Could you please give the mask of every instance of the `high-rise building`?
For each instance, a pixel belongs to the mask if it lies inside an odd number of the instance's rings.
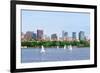
[[[68,32],[65,32],[64,35],[65,38],[69,37],[68,36]]]
[[[29,31],[28,30],[24,36],[25,40],[32,40],[32,38],[33,32]]]
[[[52,34],[51,36],[51,40],[55,41],[56,39],[57,41],[57,34]]]
[[[37,40],[42,40],[43,38],[43,30],[37,30]]]
[[[35,34],[33,31],[32,38],[32,39],[36,40],[37,38],[36,32]]]
[[[68,38],[68,32],[62,31],[62,36],[63,40]]]
[[[76,40],[76,32],[72,32],[72,39],[75,40]]]
[[[85,40],[85,35],[84,31],[80,31],[79,34],[79,40]]]
[[[64,40],[64,31],[62,31],[62,37]]]

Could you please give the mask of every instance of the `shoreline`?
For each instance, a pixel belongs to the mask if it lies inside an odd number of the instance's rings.
[[[25,49],[30,48],[35,49],[40,48],[41,50],[41,47],[21,47],[21,49]],[[89,48],[91,47],[78,47],[74,46],[74,47],[72,45],[72,48]],[[43,47],[46,48],[52,48],[50,49],[54,48],[58,48],[56,47]],[[61,48],[65,48],[63,47],[58,47]],[[67,46],[67,48],[68,48],[68,47]]]

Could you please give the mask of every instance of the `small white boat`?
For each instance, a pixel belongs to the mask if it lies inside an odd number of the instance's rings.
[[[72,51],[72,46],[70,45],[69,44],[68,49]]]
[[[44,46],[41,46],[41,51],[39,52],[44,53],[45,53],[45,51]]]
[[[64,49],[66,49],[66,45],[64,45]]]
[[[59,46],[56,47],[59,48]]]

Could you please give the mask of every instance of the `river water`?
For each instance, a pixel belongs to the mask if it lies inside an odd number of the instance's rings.
[[[66,48],[67,49],[61,48],[44,48],[45,52],[41,52],[41,48],[21,48],[21,63],[25,63],[38,62],[45,62],[50,61],[48,62],[55,61],[65,61],[80,60],[86,60],[90,59],[90,48],[74,48],[71,50],[70,50]]]

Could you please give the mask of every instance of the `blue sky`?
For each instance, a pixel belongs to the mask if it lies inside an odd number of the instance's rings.
[[[36,32],[38,28],[39,29],[40,29],[44,31],[44,35],[45,34],[49,36],[54,33],[58,33],[56,34],[60,37],[62,36],[62,32],[63,30],[69,33],[68,34],[71,38],[72,32],[76,32],[78,36],[79,31],[84,31],[86,36],[89,36],[90,32],[90,14],[88,13],[82,13],[66,12],[62,12],[46,11],[37,11],[27,10],[23,10],[21,11],[22,15],[22,32],[26,33],[24,32],[28,31],[32,31]]]

